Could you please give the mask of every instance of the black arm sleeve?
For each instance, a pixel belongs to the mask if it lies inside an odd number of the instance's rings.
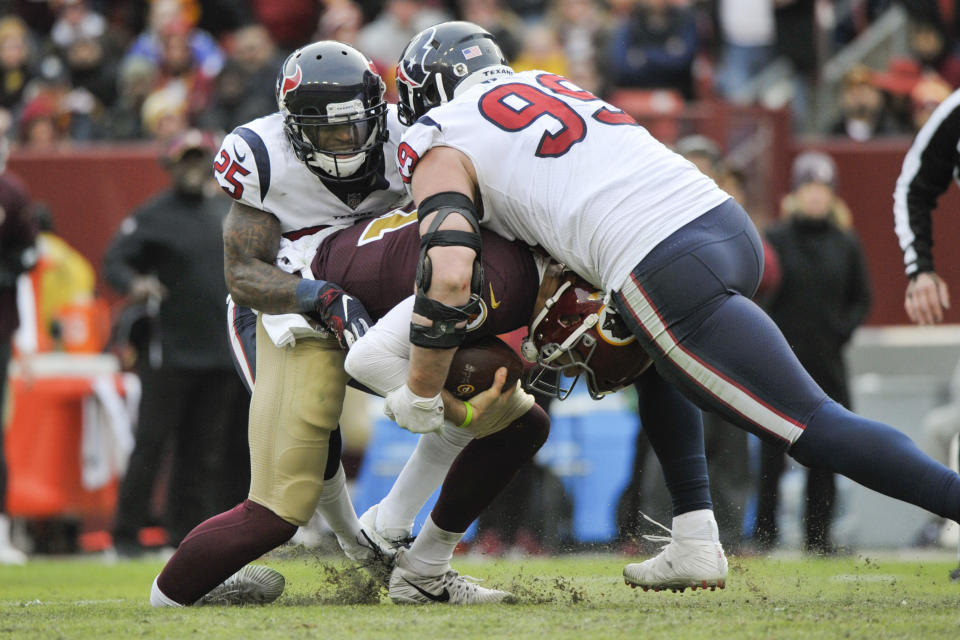
[[[960,139],[960,92],[955,92],[934,113],[917,135],[905,158],[894,194],[894,208],[895,230],[904,255],[905,269],[909,277],[921,272],[933,270],[933,240],[931,215],[939,197],[948,187],[958,165],[958,143]]]

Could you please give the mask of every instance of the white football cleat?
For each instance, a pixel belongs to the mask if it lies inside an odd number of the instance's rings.
[[[436,603],[460,605],[475,604],[495,604],[514,600],[513,594],[505,591],[481,587],[477,584],[478,580],[467,576],[460,576],[456,571],[450,570],[442,574],[433,576],[425,576],[415,572],[406,565],[406,549],[400,549],[396,556],[396,566],[391,575],[389,585],[389,596],[395,604],[431,604]]]
[[[644,535],[645,539],[655,542],[666,542],[658,555],[643,562],[626,565],[623,571],[625,583],[633,588],[640,587],[645,591],[650,589],[657,591],[669,589],[675,592],[681,592],[689,587],[695,590],[699,588],[714,590],[725,587],[728,570],[728,563],[721,544],[717,541],[686,537],[672,533],[670,529],[642,514],[648,520],[666,530],[671,536]]]
[[[275,601],[282,593],[285,586],[285,578],[277,570],[261,565],[246,565],[208,593],[194,604],[199,605],[227,605],[250,604],[265,604]]]
[[[389,542],[374,533],[370,533],[365,529],[361,529],[355,544],[345,544],[338,539],[338,542],[348,559],[359,565],[363,569],[380,585],[388,586],[390,576],[394,566],[396,548],[390,545]]]
[[[359,520],[363,529],[374,543],[386,552],[393,554],[400,548],[409,546],[413,539],[410,529],[400,528],[387,528],[378,530],[376,523],[378,504],[375,504],[365,511]]]

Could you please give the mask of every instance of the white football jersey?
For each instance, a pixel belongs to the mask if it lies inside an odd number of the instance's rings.
[[[329,190],[326,185],[297,158],[283,130],[283,115],[279,112],[252,121],[235,129],[225,137],[214,162],[215,177],[225,192],[236,200],[255,208],[271,213],[279,219],[282,233],[286,233],[319,226],[346,226],[361,218],[375,216],[407,204],[409,199],[393,159],[404,128],[397,119],[395,106],[390,105],[387,113],[388,141],[384,146],[384,166],[383,177],[373,191],[369,190],[347,195],[346,203]]]
[[[674,231],[731,197],[687,160],[665,147],[629,116],[559,76],[538,70],[503,76],[474,86],[447,103],[431,110],[406,132],[398,149],[398,165],[405,181],[409,181],[416,162],[433,146],[447,146],[460,150],[472,160],[478,179],[483,211],[481,224],[507,238],[538,245],[593,284],[608,290],[618,290],[645,255]]]

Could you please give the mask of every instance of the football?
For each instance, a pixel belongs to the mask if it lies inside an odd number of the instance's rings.
[[[489,388],[493,381],[496,370],[504,365],[508,370],[507,379],[503,389],[508,389],[515,384],[523,372],[524,366],[522,360],[510,346],[501,339],[491,336],[459,349],[455,355],[444,387],[459,400],[466,400]]]

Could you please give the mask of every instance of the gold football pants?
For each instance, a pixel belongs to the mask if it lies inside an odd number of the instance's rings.
[[[249,413],[249,437],[251,468],[251,484],[249,499],[269,509],[285,520],[297,526],[305,525],[313,514],[322,488],[331,432],[336,429],[341,412],[348,377],[343,368],[345,355],[335,339],[324,340],[312,338],[298,340],[293,347],[279,348],[272,342],[258,317],[257,324],[256,378]]]

